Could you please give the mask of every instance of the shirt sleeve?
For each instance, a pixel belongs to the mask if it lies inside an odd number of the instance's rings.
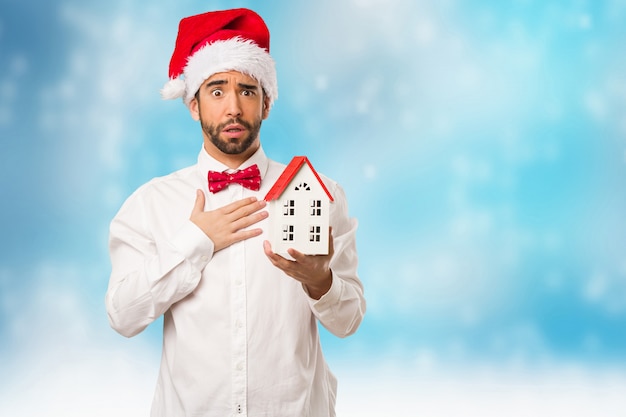
[[[348,216],[348,209],[344,191],[340,186],[336,185],[333,195],[335,200],[331,205],[330,222],[332,229],[334,249],[334,255],[330,264],[332,272],[332,285],[328,292],[318,300],[309,299],[310,306],[315,316],[325,328],[338,337],[345,337],[354,333],[358,328],[363,318],[366,308],[362,282],[360,280],[357,273],[358,259],[356,247],[356,232],[358,224],[357,220]]]
[[[150,227],[151,220],[147,214],[145,204],[140,193],[136,193],[127,200],[111,223],[109,245],[112,269],[105,302],[110,324],[118,332],[128,338],[139,333],[177,302],[193,291],[200,281],[202,271],[211,258],[214,250],[212,241],[194,224],[189,219],[169,237],[155,238]]]

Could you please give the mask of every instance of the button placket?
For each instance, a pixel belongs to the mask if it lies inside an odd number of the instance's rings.
[[[246,319],[247,315],[246,300],[245,269],[245,246],[244,242],[239,242],[232,245],[230,249],[231,295],[231,309],[232,358],[232,393],[233,405],[238,415],[247,415],[247,340]],[[242,186],[234,186],[229,187],[228,193],[232,193],[230,201],[235,201],[243,198]]]

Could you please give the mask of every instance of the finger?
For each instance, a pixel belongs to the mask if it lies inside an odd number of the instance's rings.
[[[270,215],[267,211],[261,211],[263,212],[254,213],[247,215],[232,222],[232,231],[236,231],[244,229],[265,219]]]
[[[263,244],[263,248],[266,255],[272,262],[275,266],[279,262],[284,259],[283,257],[273,252],[270,242],[266,240]]]
[[[266,255],[272,263],[275,266],[282,270],[284,270],[290,266],[294,262],[292,262],[277,254],[272,251],[271,245],[269,241],[264,241],[263,245],[264,251]]]
[[[252,238],[258,236],[262,234],[263,230],[259,228],[255,228],[255,229],[239,231],[233,234],[233,242],[231,243],[234,243]]]
[[[334,255],[334,239],[332,233],[332,227],[329,227],[329,246],[328,255],[330,256]]]
[[[258,236],[260,236],[264,231],[260,228],[255,228],[255,229],[235,231],[229,233],[225,238],[225,245],[226,247],[236,243],[242,241]]]
[[[255,201],[239,208],[230,214],[231,221],[236,221],[236,220],[245,218],[257,212],[266,206],[267,204],[264,199],[259,201]]]
[[[192,214],[195,214],[200,213],[204,211],[205,203],[205,196],[202,190],[198,189],[196,192],[196,197],[194,205],[192,212]]]
[[[229,214],[234,213],[244,207],[257,203],[257,198],[255,197],[243,198],[245,199],[238,200],[227,205],[222,207],[221,209],[224,214]]]
[[[240,219],[250,215],[260,210],[265,207],[267,203],[263,200],[258,201],[254,201],[241,207],[231,213],[232,220]]]
[[[307,255],[303,254],[303,253],[296,250],[297,249],[289,248],[287,251],[292,258],[297,262],[299,263],[303,263],[307,260]]]

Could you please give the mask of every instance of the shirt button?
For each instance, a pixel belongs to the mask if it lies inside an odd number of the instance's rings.
[[[240,371],[243,369],[243,365],[242,363],[238,363],[236,366],[236,368],[239,372]]]
[[[206,255],[202,255],[201,258],[201,260],[205,262],[208,261],[208,256]]]

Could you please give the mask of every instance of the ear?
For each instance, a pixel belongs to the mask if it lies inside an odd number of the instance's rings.
[[[270,108],[270,101],[268,96],[264,94],[263,99],[262,118],[264,121],[269,116]]]
[[[196,121],[200,121],[200,117],[199,104],[197,98],[193,97],[189,104],[189,109],[191,117]]]

